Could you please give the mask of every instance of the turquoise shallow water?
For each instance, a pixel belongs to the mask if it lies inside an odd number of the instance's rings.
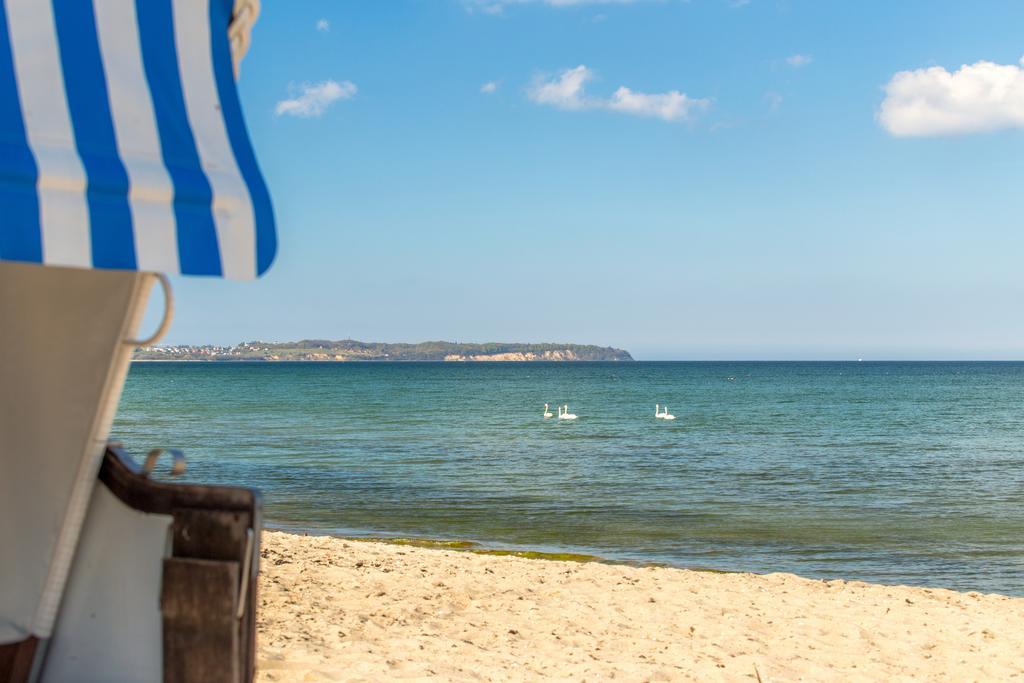
[[[185,448],[191,480],[251,485],[263,490],[268,521],[281,527],[349,534],[391,534],[476,540],[489,545],[589,552],[613,559],[662,562],[681,566],[849,578],[1024,595],[1024,363],[636,363],[577,364],[301,363],[174,363],[133,365],[113,433],[137,454],[155,445]],[[568,403],[580,419],[573,424],[541,417],[543,404]],[[654,420],[654,403],[668,404],[677,421]]]

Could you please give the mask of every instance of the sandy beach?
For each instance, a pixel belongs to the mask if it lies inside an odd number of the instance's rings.
[[[1024,599],[936,589],[876,585],[853,581],[814,581],[787,574],[728,574],[663,568],[527,559],[267,531],[263,539],[258,645],[258,681],[290,681],[424,679],[467,681],[495,680],[752,681],[987,681],[1024,680]]]

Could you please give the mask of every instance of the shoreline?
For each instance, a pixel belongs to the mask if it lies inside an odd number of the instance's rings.
[[[662,568],[701,573],[764,576],[772,574],[790,574],[810,581],[856,581],[872,585],[914,589],[945,590],[961,593],[998,596],[1024,600],[1024,595],[1007,592],[945,586],[938,584],[919,584],[896,581],[891,582],[838,575],[808,575],[782,570],[763,571],[738,568],[724,568],[698,564],[687,564],[664,559],[647,559],[632,557],[618,557],[602,555],[598,549],[577,546],[523,545],[474,539],[433,536],[421,536],[377,530],[343,529],[328,530],[264,521],[263,530],[286,535],[311,538],[329,538],[343,541],[375,543],[405,547],[452,551],[484,556],[514,557],[547,561],[560,561],[640,568]]]
[[[631,567],[643,569],[648,568],[661,568],[712,574],[740,574],[765,575],[757,572],[673,563],[669,561],[617,558],[592,553],[586,548],[568,548],[549,546],[529,546],[465,539],[419,536],[400,534],[389,535],[385,532],[371,530],[366,532],[352,531],[348,533],[274,524],[264,522],[264,531],[306,538],[328,538],[346,542],[371,543],[432,550],[441,550],[482,556],[509,557],[532,560]],[[837,578],[822,579],[803,577],[812,580],[858,580]],[[890,584],[899,586],[918,587],[907,584]],[[991,594],[1017,597],[1001,593]]]
[[[329,536],[304,536],[268,529],[263,539],[258,620],[258,680],[268,681],[421,679],[462,680],[754,680],[1004,680],[1021,673],[1024,659],[1024,598],[837,580],[811,580],[788,574],[747,574],[516,557]]]
[[[483,556],[514,557],[547,561],[561,561],[583,563],[593,563],[618,566],[671,568],[699,572],[722,573],[740,573],[736,571],[697,566],[684,566],[662,561],[631,559],[618,559],[590,553],[585,549],[572,549],[548,546],[526,546],[466,539],[417,536],[397,533],[392,535],[379,531],[352,531],[348,533],[281,525],[264,523],[264,530],[293,536],[319,538],[324,537],[345,541],[375,543],[405,547],[463,552]]]

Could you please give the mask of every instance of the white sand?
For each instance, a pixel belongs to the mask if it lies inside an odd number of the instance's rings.
[[[425,679],[467,681],[491,680],[658,681],[861,681],[1024,681],[1024,598],[838,581],[814,581],[786,574],[760,576],[482,556],[469,553],[269,532],[264,534],[258,641],[258,681],[288,681]]]

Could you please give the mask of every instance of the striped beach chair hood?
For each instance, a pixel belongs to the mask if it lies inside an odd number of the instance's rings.
[[[236,88],[237,65],[249,44],[250,29],[259,9],[257,0],[0,0],[0,260],[85,268],[114,269],[251,279],[265,272],[275,256],[276,241],[271,202],[247,133]]]

